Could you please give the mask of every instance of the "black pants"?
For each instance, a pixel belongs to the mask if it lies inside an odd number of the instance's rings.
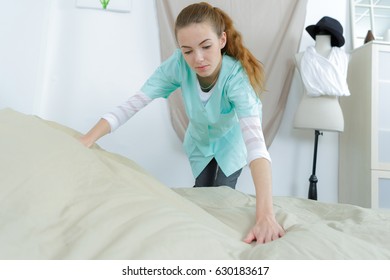
[[[213,158],[210,162],[195,180],[195,187],[203,187],[224,186],[228,186],[234,189],[236,185],[239,176],[240,176],[242,169],[235,172],[231,175],[227,177],[219,167],[217,161]]]

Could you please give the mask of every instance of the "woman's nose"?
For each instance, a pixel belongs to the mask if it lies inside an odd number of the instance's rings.
[[[201,62],[204,60],[203,53],[201,51],[197,51],[196,50],[195,55],[196,62]]]

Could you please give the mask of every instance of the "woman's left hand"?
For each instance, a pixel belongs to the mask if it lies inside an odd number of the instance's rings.
[[[250,231],[244,240],[248,244],[255,240],[257,244],[262,244],[276,240],[285,235],[284,229],[280,226],[273,215],[261,217]]]

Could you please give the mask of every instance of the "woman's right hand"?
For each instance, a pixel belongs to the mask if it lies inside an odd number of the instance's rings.
[[[78,138],[79,142],[81,142],[85,147],[90,148],[94,143],[95,142],[91,141],[87,135],[83,135]]]
[[[100,119],[96,125],[87,133],[78,138],[78,139],[82,144],[88,148],[90,148],[98,139],[107,134],[110,133],[111,129],[110,125],[107,120],[103,119]]]

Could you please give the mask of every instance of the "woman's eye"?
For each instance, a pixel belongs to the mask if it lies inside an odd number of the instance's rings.
[[[185,51],[184,54],[187,55],[191,54],[192,53],[191,49],[190,51]]]
[[[204,46],[203,49],[208,49],[212,46],[210,45],[206,46]]]

